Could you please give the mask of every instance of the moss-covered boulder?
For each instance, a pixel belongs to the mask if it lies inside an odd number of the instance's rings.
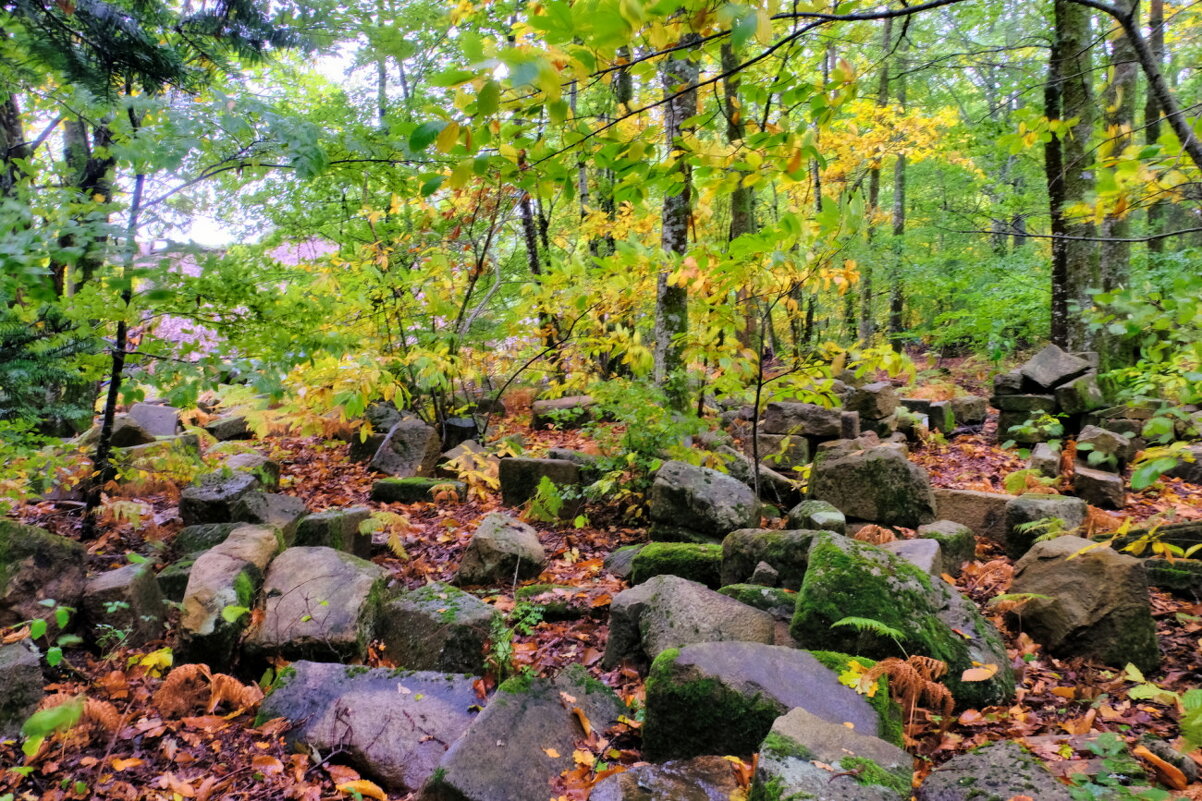
[[[156,578],[161,594],[165,600],[178,603],[182,601],[185,593],[191,570],[199,554],[193,554],[177,560],[169,564],[158,573]]]
[[[673,575],[695,581],[716,590],[720,584],[720,569],[723,558],[723,547],[716,544],[672,543],[654,542],[641,549],[633,560],[630,581],[631,585],[640,584],[657,575]]]
[[[810,497],[831,503],[848,517],[883,524],[903,526],[913,528],[935,520],[935,501],[926,470],[908,460],[901,448],[882,446],[849,452],[842,456],[837,450],[815,461],[810,480]]]
[[[496,609],[468,593],[446,584],[433,583],[408,591],[385,603],[378,618],[377,636],[384,644],[386,657],[402,668],[482,674],[484,668],[484,648],[493,625],[499,614]]]
[[[230,522],[226,523],[207,524],[188,526],[180,529],[170,543],[170,549],[172,553],[181,556],[194,555],[211,548],[223,542],[233,530],[244,524]]]
[[[517,588],[514,593],[515,601],[538,610],[545,620],[563,620],[576,619],[587,616],[593,609],[592,604],[593,596],[580,588],[569,585],[560,585],[543,582]]]
[[[1016,560],[1022,557],[1034,544],[1037,539],[1051,530],[1050,526],[1059,526],[1061,531],[1075,529],[1083,524],[1087,508],[1086,502],[1078,498],[1054,495],[1028,493],[1014,498],[1006,504],[1004,514],[1005,526],[1004,545],[1007,556]]]
[[[371,516],[372,510],[365,506],[353,507],[327,510],[317,514],[308,515],[299,521],[291,545],[308,547],[327,547],[346,552],[362,558],[367,558],[371,555],[372,539],[371,534],[362,532],[363,525]]]
[[[918,790],[916,796],[919,801],[1011,801],[1017,797],[1026,797],[1040,801],[1070,801],[1073,797],[1066,786],[1060,783],[1048,768],[1013,741],[1002,741],[986,745],[974,751],[956,756],[933,771]]]
[[[421,477],[409,477],[407,478],[388,478],[375,481],[372,488],[371,499],[378,502],[407,504],[434,501],[439,493],[452,494],[459,499],[466,500],[466,484],[441,478]]]
[[[830,531],[840,534],[846,534],[846,519],[843,513],[831,504],[825,501],[811,499],[803,501],[789,510],[787,517],[787,527],[791,529],[815,530]]]
[[[941,520],[918,528],[917,533],[918,538],[935,540],[940,545],[943,570],[954,576],[958,576],[966,562],[972,561],[975,557],[976,539],[972,531],[968,526],[948,520]]]
[[[267,572],[263,587],[263,614],[247,636],[247,649],[262,656],[281,656],[287,659],[361,659],[365,657],[382,601],[387,573],[377,565],[344,552],[325,547],[294,547],[286,550],[273,561]]]
[[[646,685],[646,718],[643,730],[644,754],[653,761],[710,754],[750,755],[757,750],[776,718],[794,708],[801,707],[835,725],[850,724],[856,731],[876,737],[882,730],[876,713],[863,696],[841,683],[837,674],[807,652],[779,646],[741,642],[700,643],[662,652],[652,665]]]
[[[939,659],[949,664],[948,687],[962,706],[981,706],[1006,702],[1014,695],[1014,679],[1006,652],[996,628],[979,614],[974,606],[941,580],[933,578],[901,558],[878,547],[832,534],[824,534],[811,545],[808,570],[799,592],[790,633],[804,647],[839,651],[878,659],[891,656],[923,655]],[[980,664],[996,665],[997,671],[986,681],[962,682],[963,671]],[[861,618],[869,624],[833,626],[845,618]]]
[[[730,533],[724,539],[722,545],[721,583],[727,585],[748,582],[761,561],[766,563],[777,571],[779,585],[788,589],[798,589],[805,574],[810,546],[819,532],[808,530],[793,530],[741,529]]]
[[[25,621],[39,618],[53,621],[53,605],[77,607],[85,586],[85,549],[81,544],[36,527],[23,525],[7,519],[0,519],[0,627],[17,625]],[[43,601],[55,601],[48,607]]]
[[[750,797],[751,801],[783,801],[787,799],[813,799],[835,801],[904,801],[910,798],[913,758],[902,749],[881,739],[830,721],[801,708],[795,708],[775,720],[759,751]]]
[[[1188,598],[1202,599],[1202,559],[1146,559],[1144,563],[1148,584]]]
[[[719,592],[740,602],[769,613],[779,620],[787,620],[791,617],[796,601],[796,593],[781,588],[764,586],[755,584],[735,584],[721,587]]]

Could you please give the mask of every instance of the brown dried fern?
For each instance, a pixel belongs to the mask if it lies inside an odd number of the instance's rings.
[[[926,711],[928,718],[935,713],[941,717],[936,732],[941,735],[951,725],[954,700],[949,690],[937,680],[948,673],[948,665],[943,661],[923,656],[911,656],[904,660],[894,657],[883,659],[864,674],[861,680],[863,685],[871,685],[883,676],[888,677],[889,693],[902,706],[905,722],[905,736],[913,741],[919,732],[915,717],[918,710]]]
[[[899,538],[890,530],[880,526],[872,524],[868,524],[857,530],[853,536],[853,539],[875,545],[880,545],[895,541]]]

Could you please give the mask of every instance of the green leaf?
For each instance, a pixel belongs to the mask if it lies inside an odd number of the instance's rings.
[[[416,153],[425,150],[437,137],[440,132],[446,127],[447,123],[442,120],[433,120],[421,124],[410,134],[409,143],[410,151]]]
[[[54,610],[54,615],[57,625],[60,629],[66,627],[70,619],[71,611],[69,608],[60,606]]]
[[[63,656],[62,648],[56,646],[48,649],[46,655],[46,662],[52,667],[57,667],[62,662]]]
[[[476,77],[477,72],[460,69],[451,69],[436,73],[429,78],[429,84],[436,87],[450,87],[459,86],[472,80]]]
[[[757,16],[754,10],[750,10],[735,22],[731,32],[731,42],[732,46],[736,51],[740,49],[755,36],[757,25]]]
[[[247,614],[252,610],[243,606],[230,605],[223,608],[221,614],[223,620],[228,623],[233,623],[240,619],[243,615]]]
[[[432,175],[425,180],[420,189],[420,192],[423,197],[430,195],[439,189],[445,180],[445,176],[441,175]]]
[[[495,113],[499,107],[500,91],[500,84],[494,80],[489,80],[484,85],[479,92],[477,96],[476,107],[476,116],[489,116]]]
[[[48,625],[45,619],[38,618],[33,620],[30,625],[30,637],[33,639],[38,639],[44,636],[47,631]]]
[[[25,721],[21,728],[21,734],[27,738],[44,738],[56,732],[68,730],[78,722],[82,714],[84,706],[84,700],[82,696],[65,703],[37,711]]]

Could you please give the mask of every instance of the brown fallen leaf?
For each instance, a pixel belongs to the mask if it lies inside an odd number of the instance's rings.
[[[113,759],[111,764],[113,769],[118,772],[123,771],[143,765],[143,760],[138,758],[119,759]]]
[[[1164,784],[1174,790],[1185,790],[1189,783],[1184,774],[1180,769],[1157,756],[1143,745],[1138,745],[1132,751],[1133,755],[1150,763],[1155,771],[1159,780]]]

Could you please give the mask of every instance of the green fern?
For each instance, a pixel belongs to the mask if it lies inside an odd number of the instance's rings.
[[[905,636],[903,632],[875,619],[852,616],[847,616],[831,624],[831,627],[850,627],[861,633],[871,633],[883,637],[887,637],[899,641]]]

